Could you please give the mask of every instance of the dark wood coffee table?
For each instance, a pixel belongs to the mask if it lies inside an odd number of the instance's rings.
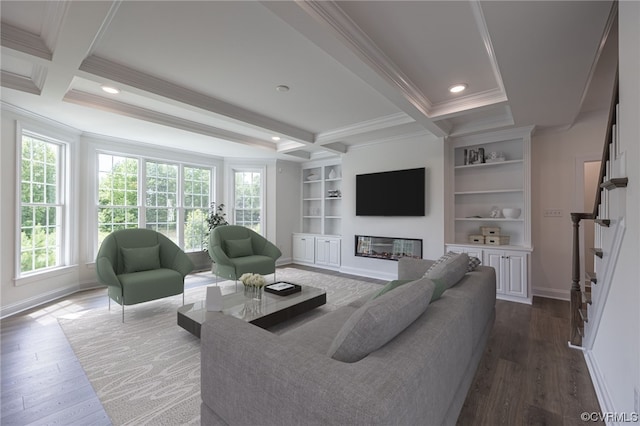
[[[253,299],[245,296],[243,290],[223,296],[223,314],[230,315],[248,322],[262,328],[267,328],[320,306],[326,304],[326,290],[308,286],[301,286],[301,291],[287,296],[276,295],[264,292],[260,300]],[[178,309],[177,318],[177,324],[197,337],[200,337],[201,325],[214,313],[206,311],[205,300],[198,302],[184,305]]]

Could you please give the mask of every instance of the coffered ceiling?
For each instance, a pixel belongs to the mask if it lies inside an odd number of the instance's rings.
[[[426,133],[440,137],[514,126],[535,125],[540,129],[570,126],[582,110],[606,108],[616,61],[615,3],[608,1],[527,2],[443,1],[75,1],[1,1],[0,8],[2,23],[2,100],[6,107],[30,112],[90,133],[231,157],[275,157],[301,160],[343,153],[360,144],[392,139],[400,135]],[[447,90],[454,83],[467,83],[467,90],[457,95]],[[100,89],[104,84],[119,88],[120,94],[110,95]],[[277,90],[277,86],[288,86],[288,91]]]

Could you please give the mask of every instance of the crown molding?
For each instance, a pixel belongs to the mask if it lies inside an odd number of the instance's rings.
[[[34,122],[38,124],[38,126],[45,125],[70,135],[77,136],[81,135],[82,131],[78,129],[68,125],[30,111],[24,109],[4,101],[0,100],[1,110],[12,113],[20,117]]]
[[[23,53],[29,56],[33,56],[51,61],[53,55],[51,51],[47,46],[44,40],[38,35],[27,31],[7,23],[3,22],[0,28],[0,42],[2,46],[15,51]]]
[[[400,135],[381,138],[375,139],[370,140],[365,143],[354,145],[350,147],[350,151],[351,151],[375,145],[401,141],[403,140],[424,137],[430,139],[430,142],[434,141],[442,140],[442,137],[435,137],[432,133],[425,130],[421,130],[415,132],[405,133]]]
[[[432,118],[446,118],[461,112],[493,105],[507,101],[508,99],[503,90],[497,89],[490,90],[458,98],[454,100],[439,103],[434,105],[432,109]]]
[[[606,45],[608,39],[611,34],[612,29],[616,23],[618,16],[618,2],[614,1],[612,4],[598,48],[593,61],[590,67],[587,79],[583,88],[578,108],[571,122],[570,126],[572,126],[578,119],[586,99],[597,68],[598,63]]]
[[[283,135],[290,139],[313,144],[314,136],[312,132],[275,120],[263,115],[225,102],[130,68],[96,56],[90,56],[83,61],[79,69],[90,75],[89,77],[95,80],[95,75],[144,92],[146,96],[155,95],[156,99],[164,101],[170,99],[188,106],[220,115],[240,122]]]
[[[498,63],[484,16],[481,6],[480,0],[472,0],[470,4],[477,26],[482,38],[485,49],[491,65],[496,83],[498,87],[496,90],[504,96],[504,100],[507,100],[506,92],[501,74],[500,72]]]
[[[76,90],[71,90],[64,96],[63,101],[109,112],[128,117],[211,137],[260,148],[272,151],[276,150],[275,144],[271,143],[227,130],[217,128],[200,123],[184,119],[136,106],[115,101],[96,95]]]
[[[420,120],[415,117],[416,121],[420,121],[426,128],[437,136],[444,136],[447,132],[431,121],[431,114],[432,104],[422,92],[402,71],[357,25],[334,1],[314,1],[296,1],[296,4],[310,16],[316,20],[325,24],[332,30],[339,40],[380,77],[393,87],[413,108],[415,112],[420,114]]]
[[[415,120],[403,112],[398,113],[361,122],[340,128],[317,134],[315,139],[317,144],[324,144],[354,136],[364,133],[372,132],[409,123],[415,122]]]
[[[2,70],[0,74],[0,85],[7,88],[12,89],[23,92],[37,95],[41,95],[41,90],[31,77],[27,77]]]
[[[58,37],[65,17],[70,6],[70,2],[66,1],[47,1],[46,3],[45,16],[42,24],[41,37],[43,41],[50,51],[53,52],[57,43]]]

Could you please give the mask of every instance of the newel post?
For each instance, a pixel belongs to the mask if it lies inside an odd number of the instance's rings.
[[[580,253],[579,230],[580,220],[586,217],[581,213],[571,213],[571,218],[573,225],[573,239],[572,262],[572,281],[570,293],[570,338],[569,343],[576,346],[580,346],[582,342],[581,336],[578,329],[581,325],[580,310],[582,303],[582,299],[580,281]]]

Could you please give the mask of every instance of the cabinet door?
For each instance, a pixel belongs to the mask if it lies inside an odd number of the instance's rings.
[[[337,239],[330,239],[328,244],[329,248],[328,264],[335,267],[339,267],[341,263],[341,240]]]
[[[329,262],[329,240],[322,238],[316,238],[316,256],[315,263],[319,265],[327,265]]]
[[[314,263],[315,257],[315,238],[311,236],[295,235],[293,237],[293,260],[308,263]]]
[[[502,251],[484,250],[484,265],[495,268],[496,274],[496,289],[497,293],[504,294],[505,292],[505,279],[504,268],[503,264],[505,263],[504,254]]]
[[[505,266],[505,290],[506,294],[523,297],[527,297],[527,270],[526,255],[518,253],[510,253],[508,252],[504,254],[506,259]]]

